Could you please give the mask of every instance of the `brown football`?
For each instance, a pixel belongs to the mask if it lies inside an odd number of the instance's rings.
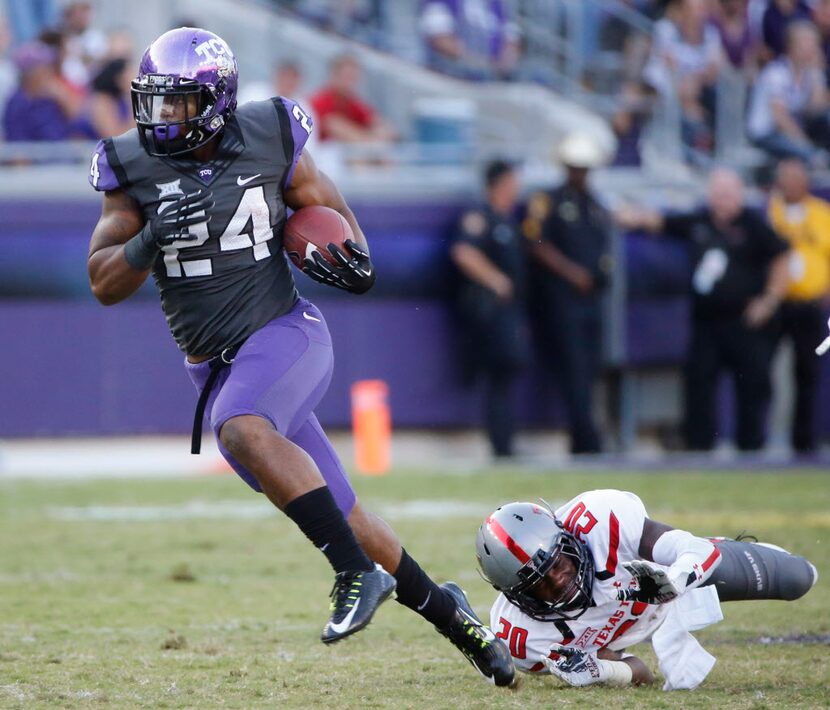
[[[304,258],[311,258],[312,251],[317,251],[333,265],[338,265],[326,247],[330,243],[340,246],[348,257],[349,253],[343,243],[348,239],[353,239],[353,233],[347,221],[336,210],[323,206],[315,205],[298,209],[286,222],[283,235],[283,246],[289,258],[298,268],[302,268]]]

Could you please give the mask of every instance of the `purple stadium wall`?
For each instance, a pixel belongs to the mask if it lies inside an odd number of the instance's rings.
[[[168,333],[153,286],[148,284],[129,300],[110,309],[97,305],[90,295],[85,270],[88,236],[101,210],[97,200],[33,201],[0,202],[0,373],[0,438],[13,436],[188,432],[196,396],[181,366],[182,357]],[[379,378],[389,381],[395,425],[410,427],[478,426],[481,418],[478,395],[460,383],[454,327],[447,303],[453,276],[447,257],[447,235],[463,204],[353,205],[372,244],[380,276],[376,287],[367,297],[352,297],[297,277],[302,292],[322,308],[334,337],[336,364],[333,382],[317,412],[328,427],[349,425],[349,386],[356,379]],[[678,366],[687,340],[687,304],[684,296],[688,266],[683,248],[670,240],[660,243],[633,236],[626,241],[628,281],[632,300],[627,311],[627,364],[632,367]],[[554,388],[538,364],[522,377],[516,396],[520,424],[542,426],[561,423],[561,409]],[[830,358],[826,359],[820,427],[826,436],[830,431]]]

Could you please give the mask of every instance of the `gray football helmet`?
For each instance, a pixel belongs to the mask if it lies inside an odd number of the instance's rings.
[[[590,550],[573,535],[567,531],[549,508],[528,502],[515,502],[500,507],[485,520],[477,533],[476,548],[478,561],[483,577],[512,603],[534,619],[551,622],[557,618],[576,619],[591,606],[594,565]],[[554,601],[544,601],[535,597],[531,591],[558,561],[561,555],[570,556],[577,570],[570,585]]]

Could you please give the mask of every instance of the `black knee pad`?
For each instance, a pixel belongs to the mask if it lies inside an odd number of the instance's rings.
[[[806,559],[783,550],[767,547],[761,544],[734,540],[713,540],[722,555],[722,561],[705,585],[712,585],[716,587],[720,601],[731,601],[757,599],[795,600],[806,594],[816,581],[815,569]]]

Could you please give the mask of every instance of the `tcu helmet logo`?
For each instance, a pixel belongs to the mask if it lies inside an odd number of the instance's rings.
[[[221,78],[226,78],[231,75],[233,68],[233,62],[225,55],[216,56],[217,75]]]
[[[212,38],[195,47],[196,54],[204,58],[205,62],[215,61],[218,56],[223,56],[229,53],[229,51],[223,41],[217,38]]]

